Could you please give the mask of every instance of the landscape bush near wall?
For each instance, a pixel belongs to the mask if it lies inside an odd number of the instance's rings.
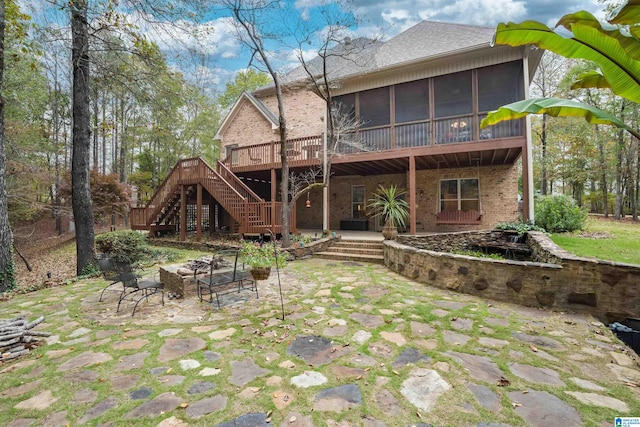
[[[385,265],[393,271],[420,282],[441,288],[448,289],[489,299],[510,302],[533,307],[543,307],[560,311],[588,312],[604,322],[622,321],[629,317],[640,317],[640,266],[577,257],[559,248],[544,233],[530,232],[527,239],[536,259],[545,262],[511,261],[472,257],[416,248],[399,241],[384,241]],[[416,238],[425,242],[435,237],[439,243],[431,246],[451,244],[452,240],[458,240],[471,237],[472,233],[453,233],[453,235],[422,236],[410,238],[415,246]]]

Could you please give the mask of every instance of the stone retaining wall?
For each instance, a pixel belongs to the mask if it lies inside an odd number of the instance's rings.
[[[438,252],[478,238],[478,234],[488,232],[467,232],[429,236],[408,236],[398,241],[384,241],[385,265],[393,271],[423,283],[495,300],[511,302],[526,306],[543,307],[561,311],[565,310],[590,313],[605,322],[624,320],[628,317],[640,317],[640,266],[577,257],[559,248],[544,233],[528,232],[527,242],[532,249],[535,259],[545,262],[536,262],[497,260]],[[430,250],[407,246],[407,242],[437,249]]]

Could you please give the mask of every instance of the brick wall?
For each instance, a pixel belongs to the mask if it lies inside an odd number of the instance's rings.
[[[288,90],[283,93],[288,132],[288,138],[292,139],[302,137],[322,134],[324,127],[323,117],[324,101],[319,97],[311,92],[304,90]],[[273,130],[270,122],[249,102],[244,102],[237,111],[223,136],[223,146],[234,144],[244,146],[270,142],[279,139],[278,130]],[[274,94],[260,100],[269,107],[274,114],[278,116],[277,100]],[[224,157],[224,148],[220,151]]]
[[[519,170],[517,165],[474,168],[427,170],[416,171],[416,211],[417,231],[457,231],[493,228],[498,222],[515,221],[518,217],[518,204],[517,197]],[[480,190],[483,217],[480,225],[436,225],[436,214],[438,207],[438,183],[440,179],[473,178],[480,174]],[[355,185],[364,185],[367,201],[380,184],[386,187],[393,184],[405,189],[409,187],[407,174],[386,175],[332,177],[329,190],[330,208],[330,225],[332,230],[339,230],[340,220],[351,218],[351,188]],[[369,218],[369,230],[378,230],[375,219]],[[299,210],[298,220],[306,221],[303,213]]]

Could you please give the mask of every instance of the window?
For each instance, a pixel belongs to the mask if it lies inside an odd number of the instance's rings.
[[[462,179],[440,180],[440,211],[469,211],[474,210],[479,211],[479,182],[477,178],[470,179]]]
[[[351,193],[352,191],[352,219],[361,219],[366,217],[365,212],[365,186],[352,186]]]
[[[486,112],[498,109],[500,107],[509,103],[524,99],[523,68],[522,62],[517,61],[506,63],[478,69],[478,107],[480,112]]]
[[[395,122],[399,123],[423,120],[429,119],[429,101],[428,80],[420,80],[411,82],[395,85],[394,92],[395,90]]]
[[[348,116],[350,120],[355,120],[355,94],[349,94],[345,95],[333,97],[333,103],[334,107],[337,111],[339,116]]]
[[[232,149],[237,148],[238,148],[238,144],[230,144],[225,146],[225,151],[226,159],[229,159],[230,156],[232,156],[231,161],[232,165],[238,163],[238,151],[232,151]]]
[[[359,93],[359,118],[362,123],[361,128],[367,128],[388,125],[390,124],[390,102],[389,87],[384,87],[382,88],[369,90]]]
[[[437,118],[461,115],[471,114],[473,110],[472,101],[472,80],[470,71],[462,72],[435,77],[434,82],[434,97],[435,117]]]

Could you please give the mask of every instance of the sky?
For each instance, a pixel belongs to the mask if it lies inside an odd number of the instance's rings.
[[[511,21],[516,22],[532,19],[553,27],[563,15],[580,10],[587,10],[603,20],[605,16],[603,12],[604,5],[595,0],[389,0],[385,1],[371,0],[350,0],[351,9],[360,22],[357,28],[351,28],[352,36],[375,36],[388,39],[407,29],[423,20],[428,20],[495,27],[498,23]],[[221,11],[219,16],[212,16],[208,22],[215,29],[204,44],[208,49],[207,64],[208,72],[215,76],[216,84],[221,86],[240,70],[246,69],[249,63],[248,53],[235,38],[231,19]],[[313,22],[318,5],[324,3],[328,0],[283,0],[288,10],[293,12],[302,20],[306,19]],[[298,65],[293,48],[285,43],[284,47],[280,45],[279,64],[281,68],[292,67]],[[313,56],[314,50],[311,45],[304,56]]]
[[[585,9],[603,20],[603,5],[596,0],[348,0],[341,0],[348,3],[351,11],[358,20],[358,25],[351,27],[346,34],[351,37],[367,36],[386,40],[422,21],[427,20],[494,27],[501,22],[519,22],[531,19],[553,26],[565,14]],[[232,19],[226,10],[214,7],[198,19],[197,23],[186,20],[174,20],[172,25],[160,18],[150,19],[139,12],[131,12],[127,18],[138,27],[140,32],[156,42],[166,54],[170,64],[189,78],[196,80],[208,88],[210,93],[224,90],[224,85],[233,78],[238,71],[246,70],[250,61],[250,54],[237,39]],[[328,0],[280,0],[281,7],[267,22],[273,23],[286,16],[286,23],[298,22],[312,27],[320,25],[318,18],[320,8],[332,2]],[[273,60],[279,70],[283,71],[299,65],[296,55],[300,52],[307,58],[314,56],[316,47],[314,43],[306,44],[303,52],[294,40],[290,39],[268,44]],[[53,7],[50,0],[20,0],[26,11],[36,13]],[[61,22],[69,18],[61,16]],[[192,36],[199,33],[198,39]]]

